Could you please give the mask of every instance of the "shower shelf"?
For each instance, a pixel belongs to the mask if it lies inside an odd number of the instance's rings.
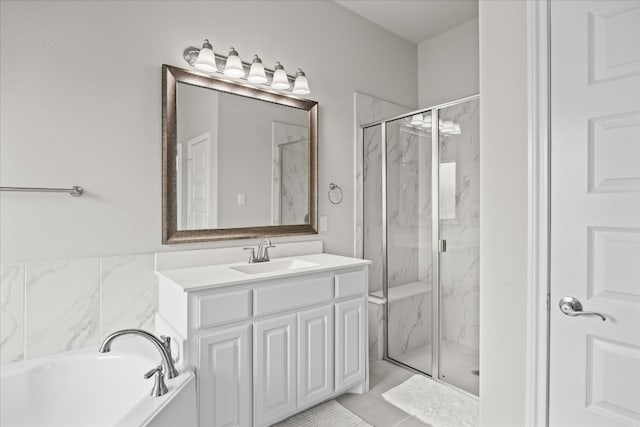
[[[431,284],[426,281],[416,281],[388,288],[388,302],[392,302],[413,297],[418,295],[430,293],[431,291]],[[382,298],[384,293],[380,290],[372,293],[373,296]]]

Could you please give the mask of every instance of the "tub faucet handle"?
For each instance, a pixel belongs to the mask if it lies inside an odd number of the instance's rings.
[[[145,374],[144,373],[144,378],[147,379],[152,378],[150,377],[155,376],[154,381],[154,385],[150,393],[152,397],[158,397],[162,396],[168,392],[168,389],[165,382],[164,377],[162,364],[158,366],[152,369]]]

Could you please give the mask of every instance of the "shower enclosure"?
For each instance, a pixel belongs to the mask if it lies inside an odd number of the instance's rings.
[[[362,132],[363,140],[363,256],[373,262],[370,271],[370,294],[384,301],[384,358],[452,385],[478,396],[479,378],[479,110],[478,95],[363,126]]]

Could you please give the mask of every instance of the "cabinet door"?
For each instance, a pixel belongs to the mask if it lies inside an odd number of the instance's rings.
[[[227,329],[198,337],[198,369],[199,427],[238,426],[251,426],[251,410],[252,406],[251,383],[251,325]]]
[[[294,412],[296,408],[296,349],[297,345],[296,334],[296,314],[261,321],[254,324],[254,346],[255,350],[254,361],[254,421],[256,426],[268,425],[277,420]]]
[[[365,298],[357,298],[359,299],[350,300],[336,304],[336,339],[335,358],[336,362],[335,371],[335,385],[336,391],[343,390],[364,380],[366,374],[365,327],[366,323],[365,310]]]
[[[301,312],[298,316],[298,407],[306,406],[323,400],[333,393],[334,379],[334,351],[333,306],[328,306]]]

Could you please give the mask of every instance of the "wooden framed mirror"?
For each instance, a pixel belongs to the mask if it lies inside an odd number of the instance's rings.
[[[163,205],[162,243],[168,244],[317,233],[317,102],[263,87],[167,65],[162,65],[163,129],[163,168],[162,173]]]

